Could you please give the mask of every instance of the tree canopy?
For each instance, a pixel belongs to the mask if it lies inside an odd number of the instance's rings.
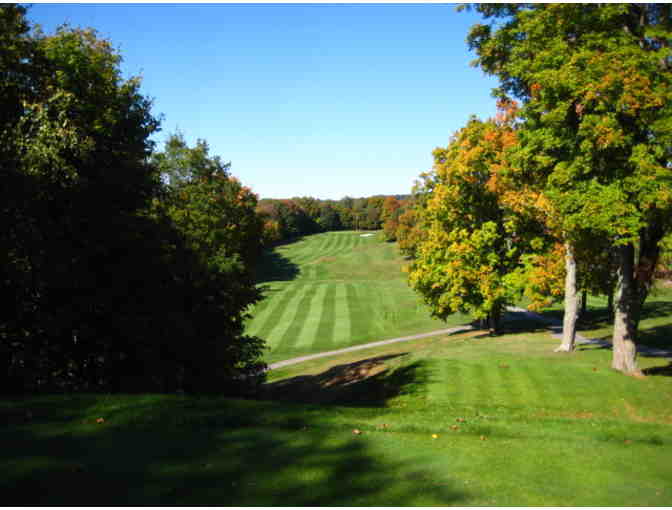
[[[658,243],[668,228],[672,202],[670,190],[670,166],[672,126],[671,105],[672,84],[670,42],[672,31],[669,6],[654,4],[535,4],[497,5],[481,4],[476,9],[492,23],[474,25],[469,36],[469,45],[479,56],[474,63],[500,79],[501,87],[494,92],[501,97],[509,94],[523,100],[520,112],[519,149],[514,160],[518,180],[542,190],[557,211],[564,238],[575,245],[585,233],[603,238],[618,254],[618,295],[614,334],[614,368],[636,373],[634,344],[640,307],[647,295],[658,256]]]
[[[4,113],[0,120],[0,151],[2,226],[0,230],[1,288],[11,305],[0,312],[0,379],[3,392],[94,390],[121,391],[233,391],[247,376],[260,373],[263,341],[242,335],[242,324],[248,307],[260,298],[250,273],[260,246],[260,223],[255,213],[256,197],[232,178],[219,159],[208,156],[205,142],[190,150],[173,137],[169,148],[181,154],[150,157],[155,149],[150,137],[159,130],[159,119],[151,112],[152,101],[141,94],[139,78],[123,79],[119,66],[122,56],[93,30],[61,27],[51,36],[32,29],[20,5],[0,6],[0,99]],[[163,183],[162,172],[176,182]]]

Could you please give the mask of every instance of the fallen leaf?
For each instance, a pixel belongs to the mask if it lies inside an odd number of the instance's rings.
[[[480,436],[480,440],[484,441],[485,440],[487,439],[486,436],[482,435]]]
[[[101,417],[96,419],[96,423],[101,424],[105,422],[104,418]]]
[[[436,434],[432,434],[432,438],[435,439],[437,439],[439,436]]]
[[[360,435],[362,432],[358,429],[354,429],[353,432],[353,434],[358,435]]]

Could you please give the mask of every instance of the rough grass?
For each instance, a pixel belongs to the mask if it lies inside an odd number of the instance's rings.
[[[406,284],[406,276],[401,269],[404,263],[394,244],[383,242],[379,236],[361,237],[360,232],[345,231],[324,233],[305,237],[298,241],[278,247],[265,255],[259,283],[265,288],[265,299],[252,310],[252,318],[247,325],[247,333],[266,339],[269,349],[266,359],[270,362],[391,338],[446,328],[446,323],[430,317],[429,310]],[[469,318],[459,314],[450,318],[448,326],[469,322]]]
[[[0,401],[0,469],[4,473],[0,484],[4,505],[100,505],[329,506],[446,505],[471,506],[672,506],[672,434],[672,378],[663,374],[636,379],[608,370],[610,351],[589,346],[567,356],[550,352],[556,343],[543,329],[525,333],[518,329],[495,339],[478,332],[419,340],[301,364],[274,373],[264,392],[267,400],[245,401],[211,397],[159,396],[60,396]],[[645,369],[663,366],[668,360],[643,357],[640,362]]]

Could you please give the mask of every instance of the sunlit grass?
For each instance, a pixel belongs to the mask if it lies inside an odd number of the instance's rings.
[[[1,401],[0,465],[3,475],[0,486],[5,505],[104,505],[325,506],[448,505],[471,506],[671,506],[672,378],[661,374],[637,380],[608,369],[610,351],[589,346],[567,356],[551,352],[556,342],[541,329],[528,333],[510,333],[494,338],[478,333],[428,338],[295,365],[273,373],[261,402],[209,397],[165,396],[57,396]],[[645,370],[665,365],[668,360],[641,358]]]
[[[252,317],[247,326],[247,332],[265,339],[270,349],[265,359],[269,362],[375,341],[426,332],[468,322],[468,317],[458,314],[450,318],[448,323],[431,318],[429,310],[406,283],[406,276],[401,269],[405,262],[394,244],[384,242],[379,235],[362,237],[361,232],[346,231],[317,234],[276,248],[265,256],[259,283],[265,287],[265,299],[252,310]]]

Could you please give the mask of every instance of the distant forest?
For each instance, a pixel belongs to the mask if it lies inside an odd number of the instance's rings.
[[[345,197],[340,200],[324,200],[311,197],[297,197],[289,199],[272,199],[266,198],[259,200],[257,211],[263,222],[263,238],[265,246],[271,245],[305,235],[328,231],[347,230],[378,230],[387,226],[386,231],[396,232],[398,219],[410,206],[412,195],[380,195],[358,198]],[[394,240],[397,236],[389,235],[388,240]]]

